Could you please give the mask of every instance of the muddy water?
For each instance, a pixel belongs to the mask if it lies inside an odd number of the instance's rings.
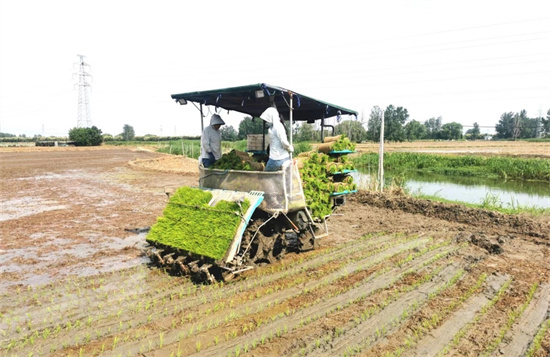
[[[531,181],[514,181],[499,179],[484,179],[473,177],[454,177],[431,174],[408,172],[404,174],[398,174],[391,172],[385,172],[385,185],[391,185],[394,176],[404,180],[404,186],[410,193],[436,196],[449,200],[477,204],[487,201],[506,207],[528,206],[529,207],[550,208],[550,183]],[[366,170],[360,170],[353,175],[359,187],[367,188],[374,177]]]
[[[30,246],[19,249],[0,250],[0,273],[18,273],[21,277],[16,281],[0,281],[0,293],[12,285],[35,286],[51,283],[57,280],[59,276],[74,276],[83,277],[132,267],[150,262],[148,257],[142,255],[131,258],[122,258],[117,255],[106,255],[99,258],[95,257],[103,252],[118,251],[134,247],[145,251],[145,232],[124,238],[112,237],[96,237],[96,242],[73,244],[70,239],[56,238],[48,238],[47,243],[41,243],[40,247]],[[85,262],[90,260],[90,264],[64,265],[59,263],[60,259],[71,262],[80,261]],[[44,241],[45,236],[34,234],[29,237],[29,241]],[[46,253],[40,249],[47,246],[52,246],[56,249]],[[52,264],[58,265],[55,272],[51,271]]]

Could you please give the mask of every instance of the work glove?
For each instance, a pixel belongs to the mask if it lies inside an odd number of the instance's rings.
[[[289,145],[289,147],[287,147],[287,150],[290,152],[288,153],[292,153],[294,152],[294,148],[293,145]]]

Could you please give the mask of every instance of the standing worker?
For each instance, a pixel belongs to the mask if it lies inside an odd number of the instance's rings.
[[[216,161],[219,160],[222,155],[221,150],[221,134],[219,130],[221,126],[225,124],[225,123],[222,119],[217,113],[211,116],[210,125],[206,127],[203,131],[201,138],[201,154],[199,158],[199,163],[203,165],[206,168],[213,166]]]
[[[286,130],[277,110],[275,107],[268,107],[259,117],[266,122],[269,129],[268,134],[270,145],[269,157],[264,171],[276,171],[280,170],[284,162],[290,159],[290,154],[295,150],[289,142],[287,138]]]

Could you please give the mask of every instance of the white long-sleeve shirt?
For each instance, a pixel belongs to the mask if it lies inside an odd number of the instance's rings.
[[[209,125],[203,131],[201,138],[201,154],[199,158],[199,161],[204,158],[209,158],[208,152],[211,152],[214,156],[215,160],[219,160],[222,156],[221,147],[221,134],[219,130],[214,130],[213,126]]]
[[[282,123],[277,119],[273,124],[272,128],[270,128],[268,132],[268,136],[270,141],[270,152],[269,157],[274,160],[280,160],[289,158],[289,152],[290,144],[287,138],[285,130]]]
[[[291,147],[286,135],[286,132],[283,125],[280,121],[278,111],[272,107],[268,107],[260,116],[261,119],[272,125],[268,132],[268,136],[270,141],[270,151],[269,158],[273,160],[280,160],[290,158],[289,151],[288,151]]]

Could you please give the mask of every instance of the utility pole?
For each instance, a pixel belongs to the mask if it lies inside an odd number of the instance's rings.
[[[379,188],[380,192],[383,192],[384,186],[384,131],[384,121],[385,123],[384,117],[385,111],[381,111],[381,125],[380,132],[379,153],[379,165],[378,172]]]
[[[78,68],[78,72],[73,74],[73,76],[78,78],[77,81],[76,86],[78,86],[78,106],[77,127],[82,128],[91,127],[91,112],[89,100],[89,92],[91,85],[88,81],[88,79],[91,79],[90,68],[89,64],[84,62],[84,55],[77,55],[79,58]]]

